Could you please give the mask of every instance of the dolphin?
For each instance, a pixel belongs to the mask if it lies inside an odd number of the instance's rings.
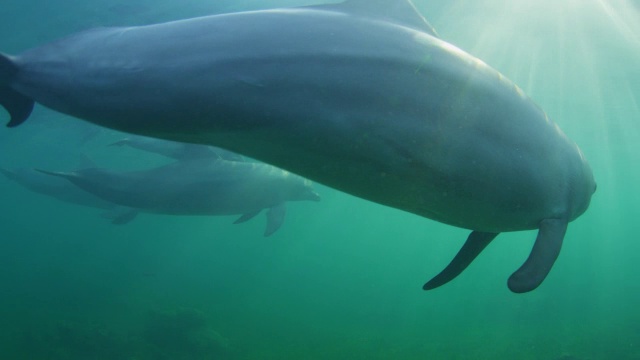
[[[102,28],[85,31],[13,56],[0,55],[0,102],[11,116],[7,126],[17,126],[28,117],[35,101],[53,109],[103,126],[140,135],[218,146],[265,162],[358,197],[472,231],[461,250],[445,270],[422,287],[429,290],[453,280],[501,232],[539,230],[532,251],[524,264],[509,277],[508,288],[518,294],[536,289],[546,277],[559,254],[568,224],[586,211],[596,187],[591,168],[577,145],[516,85],[482,61],[440,38],[409,0],[349,0],[336,4],[223,14],[137,27]]]
[[[204,157],[213,158],[220,158],[232,161],[245,161],[241,155],[216,147],[170,141],[140,136],[134,136],[121,139],[109,145],[112,146],[129,147],[157,154],[177,160],[185,160]]]
[[[38,170],[44,173],[64,178],[83,190],[106,201],[135,209],[141,212],[174,215],[242,215],[235,223],[245,222],[260,213],[263,209],[267,209],[267,226],[263,236],[269,236],[279,229],[285,218],[285,201],[317,201],[321,199],[313,189],[310,181],[299,176],[266,164],[247,162],[237,162],[220,159],[201,158],[179,161],[145,170],[125,172],[116,172],[101,168],[87,168],[72,172],[57,172]]]
[[[91,194],[73,185],[68,182],[45,175],[33,169],[27,168],[17,168],[13,169],[5,168],[0,168],[0,172],[7,178],[17,183],[30,191],[54,198],[60,201],[77,205],[106,210],[102,215],[111,220],[115,224],[124,224],[133,220],[137,214],[136,210],[120,206]]]

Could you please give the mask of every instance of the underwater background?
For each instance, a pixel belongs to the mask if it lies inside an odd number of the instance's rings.
[[[560,257],[543,285],[529,294],[511,294],[505,280],[528,257],[536,232],[503,233],[457,280],[430,292],[421,291],[422,284],[443,269],[466,239],[467,231],[359,199],[315,183],[322,201],[289,203],[285,225],[271,237],[263,238],[264,216],[233,226],[234,217],[185,217],[142,214],[128,225],[112,225],[98,210],[71,205],[32,192],[0,176],[0,359],[484,359],[617,360],[640,359],[640,191],[640,3],[632,0],[413,0],[416,6],[438,31],[440,37],[482,59],[519,85],[583,149],[599,185],[588,211],[569,226]],[[319,3],[299,0],[126,0],[3,0],[0,10],[0,51],[13,54],[83,29],[98,26],[139,25],[218,13]],[[102,166],[123,170],[145,168],[167,161],[151,154],[106,146],[124,136],[37,106],[31,118],[17,129],[0,128],[0,165],[4,167],[35,167],[53,170],[73,170],[86,156]]]

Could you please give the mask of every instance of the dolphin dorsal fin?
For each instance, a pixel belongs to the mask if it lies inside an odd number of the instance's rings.
[[[317,8],[338,11],[381,19],[421,31],[437,37],[436,31],[419,12],[414,5],[411,0],[346,0],[341,3],[315,6]]]

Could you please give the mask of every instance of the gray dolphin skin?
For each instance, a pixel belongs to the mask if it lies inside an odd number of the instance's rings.
[[[126,172],[116,172],[100,168],[88,168],[72,172],[54,172],[38,170],[47,174],[65,178],[81,189],[109,202],[136,209],[142,212],[175,215],[242,215],[235,223],[247,221],[263,210],[267,209],[267,225],[264,235],[269,236],[279,229],[284,220],[285,201],[318,201],[321,197],[313,190],[311,182],[299,176],[266,164],[259,163],[237,162],[218,159],[204,158],[180,161],[146,170]]]
[[[25,188],[33,192],[54,198],[60,201],[77,205],[106,210],[102,215],[109,219],[115,224],[124,224],[129,222],[135,218],[137,214],[136,210],[120,206],[112,202],[106,201],[79,188],[68,182],[61,179],[56,179],[30,168],[17,168],[13,169],[5,168],[0,168],[0,172],[8,179],[14,181]]]
[[[197,158],[220,158],[232,161],[244,161],[243,156],[217,147],[200,145],[177,142],[139,136],[135,136],[122,139],[109,145],[111,146],[128,147],[153,153],[177,160],[189,160]]]
[[[509,279],[508,288],[517,293],[531,291],[542,283],[558,256],[568,224],[586,211],[596,187],[592,172],[580,149],[515,85],[487,64],[439,38],[409,0],[348,0],[338,4],[224,14],[138,27],[102,28],[83,32],[14,56],[0,55],[0,102],[11,116],[8,126],[16,126],[28,117],[35,101],[50,108],[113,129],[158,138],[217,146],[260,160],[353,195],[451,225],[473,230],[465,245],[446,269],[423,287],[430,290],[455,278],[501,232],[538,229],[538,234],[529,258]]]

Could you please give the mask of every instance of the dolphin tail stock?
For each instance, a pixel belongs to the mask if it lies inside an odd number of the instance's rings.
[[[522,293],[531,291],[537,288],[547,276],[559,254],[568,224],[567,220],[561,219],[544,219],[540,224],[538,234],[531,252],[529,256],[522,266],[508,278],[508,286],[511,291],[517,293]]]
[[[8,127],[16,127],[26,120],[30,115],[34,106],[34,100],[24,95],[23,95],[11,88],[11,83],[20,69],[18,67],[15,63],[13,58],[7,55],[0,53],[0,104],[6,109],[10,116],[10,120],[7,124]]]
[[[465,270],[471,263],[489,244],[499,233],[490,233],[475,231],[473,231],[468,237],[465,243],[447,267],[423,286],[423,290],[432,290],[449,282],[455,278]]]

